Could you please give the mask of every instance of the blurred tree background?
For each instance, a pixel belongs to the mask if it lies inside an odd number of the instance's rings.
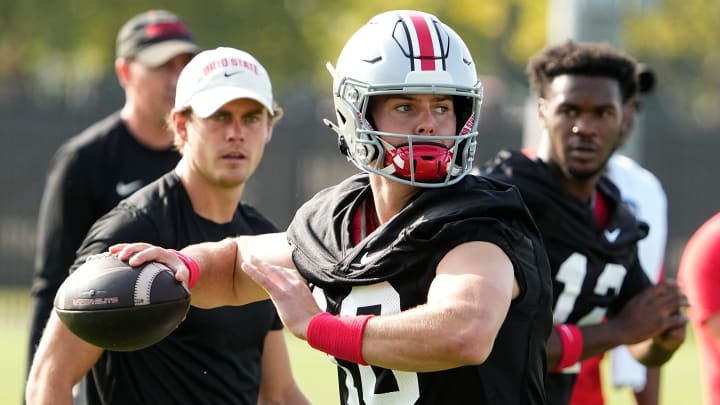
[[[525,62],[548,41],[548,8],[564,1],[510,0],[360,0],[254,0],[168,1],[0,0],[0,116],[4,144],[0,179],[5,195],[0,203],[0,235],[14,235],[0,237],[0,260],[9,261],[17,276],[0,275],[0,283],[21,284],[29,281],[36,214],[48,162],[57,146],[95,120],[120,107],[123,97],[112,70],[117,29],[130,17],[149,8],[166,8],[183,17],[203,47],[230,46],[250,51],[269,69],[279,101],[288,111],[255,182],[259,184],[249,198],[252,202],[262,201],[267,213],[283,227],[302,200],[354,169],[337,154],[331,134],[321,123],[321,117],[332,117],[329,76],[324,62],[334,62],[348,36],[375,14],[390,9],[412,8],[432,12],[455,28],[469,46],[487,90],[481,125],[484,134],[477,160],[483,160],[504,146],[519,147],[528,92],[524,70]],[[720,192],[716,190],[714,153],[720,144],[716,138],[720,121],[720,0],[567,0],[563,3],[585,3],[619,10],[616,40],[619,46],[657,71],[660,83],[657,92],[648,100],[646,132],[642,142],[642,162],[664,181],[670,200],[670,264],[674,265],[688,235],[716,210]],[[275,187],[259,187],[279,171],[287,181]]]
[[[80,103],[99,82],[111,75],[115,35],[120,25],[131,16],[148,8],[167,8],[177,13],[190,25],[201,45],[210,48],[221,44],[246,49],[256,55],[270,70],[276,87],[281,90],[295,83],[311,83],[320,90],[329,85],[329,77],[324,70],[324,60],[334,61],[347,37],[374,14],[389,9],[413,8],[433,13],[452,25],[468,43],[481,74],[524,85],[523,67],[527,59],[546,43],[547,2],[534,0],[449,0],[440,2],[436,0],[372,0],[358,1],[336,0],[225,0],[203,1],[181,0],[152,2],[133,0],[120,2],[81,0],[50,1],[44,0],[1,0],[0,5],[0,81],[4,93],[31,95],[47,102]],[[685,114],[700,125],[715,126],[720,119],[720,77],[717,73],[720,66],[720,2],[713,0],[628,0],[621,3],[623,7],[620,36],[623,47],[639,59],[650,63],[664,79],[663,86],[679,114]],[[596,3],[611,3],[619,0],[591,0]]]

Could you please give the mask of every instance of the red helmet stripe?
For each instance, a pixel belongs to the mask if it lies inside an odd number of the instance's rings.
[[[435,61],[436,53],[434,47],[432,36],[428,23],[425,17],[417,13],[411,13],[409,16],[413,24],[417,37],[419,48],[419,54],[421,65],[421,70],[436,70],[436,59]]]

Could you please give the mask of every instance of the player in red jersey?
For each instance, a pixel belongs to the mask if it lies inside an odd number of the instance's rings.
[[[720,295],[716,292],[720,284],[720,213],[716,213],[713,217],[706,221],[694,234],[687,244],[683,253],[678,274],[678,279],[690,302],[688,313],[698,342],[701,368],[701,379],[703,390],[703,400],[706,405],[720,404]]]

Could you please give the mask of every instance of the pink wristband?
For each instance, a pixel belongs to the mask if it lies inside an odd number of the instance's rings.
[[[185,265],[189,271],[189,278],[187,284],[189,289],[193,288],[199,276],[199,267],[197,263],[190,257],[174,249],[170,249]]]
[[[306,336],[308,344],[312,347],[335,357],[362,365],[367,365],[362,356],[362,347],[363,333],[368,320],[375,315],[345,316],[334,316],[327,312],[322,312],[311,319],[307,329]]]
[[[580,361],[583,349],[583,336],[580,328],[575,325],[569,324],[554,325],[560,337],[562,348],[562,355],[559,363],[554,370],[558,371],[568,367]]]

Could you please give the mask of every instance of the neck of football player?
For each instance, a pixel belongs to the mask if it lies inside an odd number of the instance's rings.
[[[121,111],[121,118],[137,141],[149,148],[155,150],[166,150],[172,147],[173,143],[173,133],[168,128],[163,117],[158,117],[143,111],[130,103],[126,103]]]
[[[591,203],[598,183],[600,179],[601,174],[599,173],[592,176],[579,178],[563,170],[559,165],[552,163],[549,164],[550,169],[554,176],[559,182],[562,188],[567,192],[584,203],[589,204]]]
[[[585,179],[581,180],[564,177],[561,181],[562,186],[567,192],[586,204],[592,204],[598,182],[600,177],[599,176],[593,176],[592,179]]]
[[[370,183],[372,190],[376,214],[380,224],[384,224],[401,211],[410,201],[419,190],[417,187],[404,184],[376,174],[370,174]]]
[[[233,217],[238,205],[242,198],[244,187],[244,182],[235,186],[223,186],[210,181],[196,170],[192,168],[187,157],[183,157],[178,164],[176,168],[176,172],[188,194],[195,212],[202,217],[219,224],[223,224],[231,221]]]

